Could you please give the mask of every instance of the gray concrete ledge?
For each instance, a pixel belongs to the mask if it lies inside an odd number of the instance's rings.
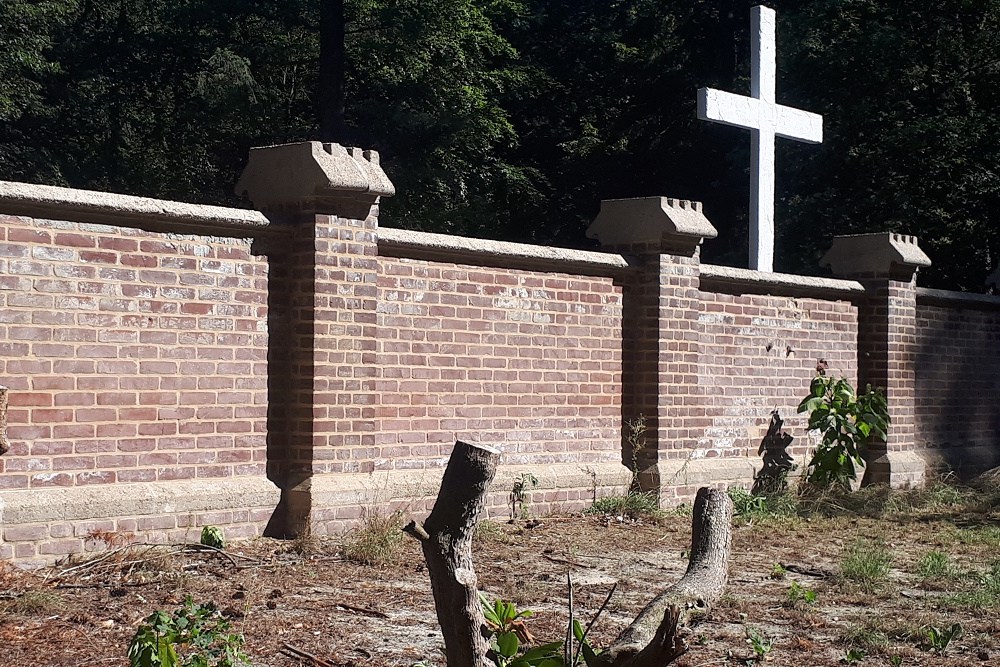
[[[150,226],[160,230],[187,232],[193,231],[208,232],[218,235],[237,235],[244,236],[284,230],[258,211],[178,202],[111,193],[4,181],[0,181],[0,214],[142,228]]]
[[[916,293],[918,304],[925,303],[957,307],[986,308],[1000,308],[1000,296],[943,290],[918,287]]]
[[[748,269],[702,264],[700,269],[700,273],[703,289],[706,284],[730,289],[734,287],[758,293],[795,296],[836,296],[849,298],[864,294],[865,290],[861,283],[851,280],[803,276],[788,274],[756,271]]]
[[[525,268],[588,275],[614,275],[630,269],[631,262],[622,255],[462,237],[390,228],[379,228],[378,233],[379,254],[404,258],[434,260],[465,264],[496,266],[503,268]]]
[[[281,492],[272,482],[262,477],[247,477],[210,480],[176,480],[157,482],[71,487],[57,487],[7,491],[0,492],[0,526],[100,519],[118,517],[134,517],[167,514],[181,514],[277,506]]]
[[[445,469],[438,469],[383,471],[366,474],[353,473],[316,475],[310,479],[313,509],[320,509],[349,506],[378,507],[395,500],[414,500],[437,496]],[[614,488],[626,492],[631,479],[631,472],[620,463],[573,463],[542,465],[505,465],[501,462],[489,493],[507,493],[522,474],[533,474],[539,483],[532,491],[593,488],[600,489]]]

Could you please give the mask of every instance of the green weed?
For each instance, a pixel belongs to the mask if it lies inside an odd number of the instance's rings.
[[[948,578],[954,574],[954,565],[948,554],[937,550],[932,550],[921,557],[917,564],[917,572],[924,580]]]
[[[887,544],[882,539],[870,539],[860,538],[850,545],[847,549],[840,567],[842,576],[866,592],[873,592],[887,580],[893,558]]]
[[[170,614],[163,611],[155,611],[140,624],[129,646],[128,655],[130,667],[237,667],[249,664],[247,657],[242,651],[244,643],[243,635],[229,632],[229,624],[212,603],[201,604],[195,603],[188,597],[181,608]]]
[[[346,536],[342,549],[344,557],[348,560],[374,566],[383,566],[396,562],[400,554],[403,541],[401,513],[395,512],[386,516],[373,512],[363,520],[362,524]]]
[[[35,590],[30,590],[25,592],[13,600],[9,607],[10,611],[24,615],[35,615],[50,614],[63,606],[63,600],[58,594],[47,591]]]
[[[624,495],[607,496],[596,500],[584,513],[591,515],[603,515],[620,516],[632,519],[645,518],[660,518],[664,513],[659,507],[658,498],[655,493],[634,492]]]

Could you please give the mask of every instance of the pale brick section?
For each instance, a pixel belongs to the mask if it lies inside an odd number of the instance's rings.
[[[621,291],[612,278],[486,268],[457,264],[383,258],[379,277],[378,364],[380,368],[377,447],[371,464],[377,469],[442,467],[456,438],[495,444],[504,451],[504,462],[512,465],[619,461],[621,373]]]
[[[117,227],[4,217],[5,242],[1,247],[5,273],[0,298],[0,374],[10,388],[9,435],[13,443],[12,456],[0,458],[0,488],[35,488],[262,474],[265,464],[267,364],[267,262],[253,254],[249,240],[165,235]]]
[[[772,411],[777,410],[786,423],[786,429],[796,436],[788,452],[800,460],[806,455],[810,442],[804,431],[805,418],[796,414],[797,405],[807,394],[819,360],[827,361],[830,375],[844,376],[855,386],[857,379],[857,306],[846,300],[824,300],[815,298],[702,291],[701,296],[700,332],[701,348],[699,382],[705,395],[709,422],[700,439],[698,457],[757,457]],[[719,291],[726,285],[713,285]]]

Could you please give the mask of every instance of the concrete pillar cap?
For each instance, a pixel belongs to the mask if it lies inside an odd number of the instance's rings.
[[[830,267],[834,274],[840,276],[853,276],[866,275],[885,276],[907,274],[911,277],[919,268],[931,265],[931,260],[919,246],[917,237],[911,235],[883,232],[882,233],[836,236],[831,247],[820,261],[821,266]]]
[[[330,200],[352,193],[370,196],[373,200],[380,196],[392,196],[395,192],[394,186],[379,164],[379,156],[377,151],[343,147],[339,144],[309,141],[296,143],[251,148],[248,162],[235,188],[237,196],[248,196],[258,210],[326,213]]]
[[[586,231],[587,238],[597,239],[604,246],[623,246],[653,244],[662,244],[666,238],[675,243],[682,240],[696,248],[705,238],[715,238],[718,232],[703,213],[701,202],[662,197],[648,197],[644,198],[602,200],[599,214]]]

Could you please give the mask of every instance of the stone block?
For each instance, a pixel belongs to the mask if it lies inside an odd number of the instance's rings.
[[[248,196],[256,208],[270,212],[307,212],[330,213],[329,207],[346,194],[366,195],[373,200],[381,196],[392,196],[395,192],[394,186],[380,166],[378,152],[344,147],[339,144],[310,141],[290,144],[251,148],[249,161],[235,188],[237,195]]]
[[[599,214],[588,228],[586,234],[588,238],[597,239],[604,247],[650,246],[695,250],[705,238],[716,238],[718,232],[704,214],[700,202],[661,197],[647,197],[645,198],[602,200]]]
[[[919,268],[931,265],[931,260],[919,246],[917,237],[910,235],[883,232],[879,233],[838,236],[834,238],[832,246],[820,261],[821,266],[830,268],[835,275],[849,277],[856,276],[883,277],[909,281]]]

